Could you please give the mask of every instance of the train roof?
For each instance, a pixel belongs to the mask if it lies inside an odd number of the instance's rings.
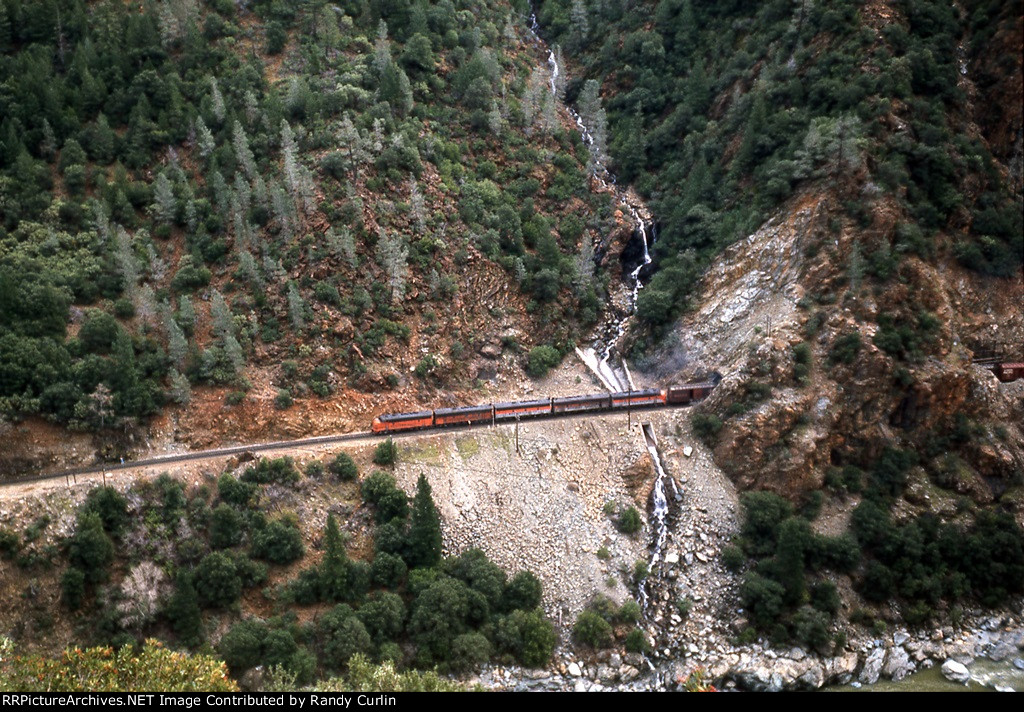
[[[599,394],[590,394],[578,396],[574,396],[555,398],[553,400],[555,404],[564,403],[583,402],[601,400],[606,400],[611,394],[597,393]]]
[[[407,413],[387,414],[379,416],[380,422],[391,422],[426,418],[432,416],[432,411],[429,410],[423,411]]]
[[[473,406],[466,406],[451,408],[443,408],[435,409],[434,413],[439,416],[448,415],[459,413],[475,413],[490,412],[491,408],[490,404],[485,405]]]
[[[546,398],[545,399],[541,399],[526,401],[520,401],[499,403],[495,403],[494,406],[496,410],[504,410],[518,408],[523,408],[545,406],[550,406],[550,399]]]
[[[615,392],[611,394],[613,398],[623,398],[640,396],[659,395],[661,393],[660,389],[645,389],[641,390],[635,390]]]

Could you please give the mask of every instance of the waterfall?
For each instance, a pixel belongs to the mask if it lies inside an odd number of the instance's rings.
[[[629,274],[626,280],[630,290],[627,309],[620,315],[608,310],[610,317],[605,325],[598,329],[599,335],[593,346],[575,349],[580,358],[597,376],[608,391],[624,391],[633,389],[632,378],[623,359],[620,370],[613,365],[617,344],[626,331],[628,320],[635,311],[639,293],[642,288],[641,273],[652,261],[649,249],[655,236],[654,224],[644,219],[635,205],[628,200],[625,191],[617,190],[619,200],[633,220],[635,237],[640,239],[642,247],[641,261]],[[644,422],[642,428],[645,445],[653,463],[656,475],[652,496],[652,528],[655,532],[648,569],[653,570],[658,563],[668,537],[668,522],[669,506],[666,494],[666,482],[671,483],[674,493],[678,494],[674,480],[667,475],[658,452],[656,439],[651,423]],[[547,51],[547,63],[551,71],[550,86],[553,96],[562,69],[558,64],[555,52],[546,46],[538,33],[539,27],[535,13],[530,12],[529,30],[538,46]],[[603,188],[617,188],[616,178],[595,155],[593,163],[593,175]],[[578,112],[567,106],[586,146],[593,146],[593,135]],[[648,613],[649,598],[646,579],[640,583],[638,594],[643,612]]]

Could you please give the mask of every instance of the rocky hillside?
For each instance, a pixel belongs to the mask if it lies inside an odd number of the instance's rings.
[[[0,8],[0,205],[0,428],[18,428],[23,451],[6,453],[8,472],[47,462],[46,451],[71,460],[113,457],[180,439],[190,446],[364,427],[376,410],[462,403],[465,391],[497,375],[496,357],[513,352],[512,370],[543,374],[595,322],[616,263],[596,271],[593,256],[621,236],[610,190],[592,190],[587,174],[588,151],[549,87],[544,55],[526,25],[526,16],[503,2],[392,6],[171,1],[135,8],[116,2],[1,3]],[[76,455],[62,451],[67,430],[96,434]]]
[[[552,42],[559,42],[576,77],[566,92],[584,114],[595,99],[606,108],[609,164],[643,192],[659,222],[655,276],[641,293],[632,341],[639,367],[653,382],[692,378],[715,368],[724,380],[692,424],[740,490],[768,490],[744,501],[747,521],[729,557],[734,568],[745,571],[740,593],[751,631],[823,650],[842,641],[829,626],[838,614],[877,604],[856,617],[923,623],[971,598],[996,606],[1024,588],[1024,383],[1002,384],[970,359],[1001,349],[1014,359],[1024,356],[1024,233],[1021,180],[1021,5],[979,2],[953,6],[924,0],[745,5],[668,0],[644,4],[648,12],[573,0],[544,2],[538,15]],[[847,596],[848,583],[862,598]]]

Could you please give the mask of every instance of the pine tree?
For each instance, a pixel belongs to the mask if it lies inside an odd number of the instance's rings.
[[[191,575],[185,569],[180,569],[177,575],[175,591],[164,613],[182,644],[188,647],[194,647],[199,645],[203,640],[202,621],[202,616]]]
[[[216,79],[212,75],[209,79],[211,88],[211,107],[214,117],[219,125],[223,123],[226,115],[226,110],[223,97],[220,92]]]
[[[347,584],[349,563],[347,555],[337,522],[333,514],[329,514],[327,521],[325,535],[325,553],[320,569],[320,578],[323,597],[329,600],[342,600],[347,597]]]
[[[234,323],[232,314],[225,300],[219,291],[215,289],[212,290],[211,311],[212,325],[214,334],[219,338],[223,338],[234,333]]]
[[[408,181],[410,194],[410,200],[411,212],[416,225],[417,231],[421,234],[425,233],[426,227],[425,220],[426,216],[425,201],[414,176],[410,176]]]
[[[306,305],[299,292],[294,281],[288,283],[288,290],[287,297],[289,317],[295,330],[301,330],[304,324],[304,314]]]
[[[169,374],[169,383],[170,381],[169,395],[174,402],[180,405],[185,405],[191,400],[191,387],[188,378],[172,367]]]
[[[408,539],[408,551],[406,559],[410,568],[435,566],[440,561],[442,553],[442,538],[440,518],[432,498],[431,489],[426,477],[421,473],[417,483],[417,491],[413,501]]]
[[[215,139],[212,133],[206,125],[201,116],[197,116],[195,123],[196,137],[196,141],[199,153],[205,159],[209,158],[212,154],[216,147]]]
[[[407,263],[408,251],[401,237],[396,234],[390,234],[380,229],[377,246],[378,260],[387,277],[393,301],[400,301],[404,298],[405,290],[405,281],[408,275],[408,267]]]
[[[154,216],[159,223],[168,225],[172,223],[176,217],[177,207],[177,203],[171,183],[164,173],[160,173],[154,182],[154,202],[152,206],[152,211]]]
[[[248,139],[244,129],[240,122],[236,120],[233,127],[233,145],[237,159],[247,177],[251,180],[257,175],[254,156],[249,146]]]

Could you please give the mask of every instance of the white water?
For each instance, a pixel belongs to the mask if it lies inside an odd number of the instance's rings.
[[[639,293],[643,286],[640,279],[641,271],[652,262],[649,250],[650,239],[654,237],[653,226],[642,218],[637,208],[628,201],[624,192],[617,191],[622,204],[630,214],[642,244],[642,261],[629,275],[628,280],[631,290],[628,310],[623,314],[617,314],[609,309],[610,319],[601,331],[604,335],[604,342],[599,337],[594,346],[583,349],[577,348],[576,353],[598,378],[606,389],[613,392],[636,389],[625,361],[621,359],[621,372],[611,363],[618,342],[626,331],[628,319],[635,311]],[[667,518],[669,510],[665,481],[671,483],[673,490],[677,492],[674,480],[668,477],[662,464],[652,426],[649,422],[641,424],[646,446],[655,468],[656,478],[652,494],[653,508],[651,523],[655,533],[648,570],[653,571],[660,559],[668,534]],[[538,34],[539,28],[535,14],[531,13],[529,19],[529,29],[535,41],[548,52],[547,62],[551,71],[550,88],[553,95],[557,94],[557,83],[561,72],[554,51],[548,48]],[[605,189],[616,185],[616,178],[595,155],[593,176]],[[593,135],[577,112],[567,107],[587,146],[593,146]],[[640,583],[638,594],[643,612],[647,612],[649,600],[646,579]]]

